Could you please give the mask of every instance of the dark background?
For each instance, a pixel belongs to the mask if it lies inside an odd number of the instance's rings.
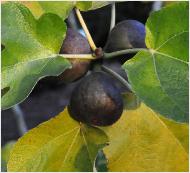
[[[57,85],[39,82],[34,89],[28,98],[19,105],[24,115],[24,119],[26,123],[28,129],[30,129],[58,114],[62,111],[69,102],[69,99],[73,89],[79,81],[66,85],[62,84],[57,86]],[[92,11],[86,12],[82,12],[82,14],[97,47],[104,47],[109,32],[110,22],[110,16],[111,6],[107,6],[100,9]],[[124,2],[116,3],[116,23],[120,22],[120,21],[128,19],[134,19],[139,21],[145,23],[147,19],[152,8],[152,2],[139,2],[137,1],[133,2]],[[17,140],[21,135],[18,127],[16,115],[12,109],[7,109],[9,110],[2,111],[1,118],[1,144],[2,146],[7,142],[11,140]]]

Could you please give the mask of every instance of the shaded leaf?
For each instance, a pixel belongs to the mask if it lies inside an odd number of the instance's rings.
[[[123,172],[121,171],[138,172],[163,172],[188,171],[188,154],[178,139],[174,135],[170,130],[159,118],[151,109],[147,107],[143,103],[138,109],[134,110],[125,111],[119,121],[112,126],[104,128],[102,128],[109,137],[110,139],[110,145],[104,148],[104,152],[108,161],[108,171],[116,171]]]
[[[152,13],[148,19],[146,25],[146,44],[149,50],[140,52],[133,58],[125,63],[122,67],[126,70],[130,82],[134,91],[146,104],[166,117],[171,118],[177,121],[184,122],[188,122],[189,106],[188,83],[189,79],[188,74],[188,43],[189,43],[188,38],[189,31],[188,26],[189,26],[188,21],[189,20],[188,13],[188,2],[180,2],[182,3],[177,3],[162,9],[159,11]]]
[[[37,172],[48,172],[65,171],[67,172],[74,171],[78,172],[83,171],[93,171],[94,161],[98,152],[98,150],[105,146],[107,141],[107,137],[104,132],[96,128],[87,126],[79,123],[73,120],[69,115],[66,108],[61,114],[50,120],[31,130],[18,140],[13,149],[11,153],[9,162],[8,163],[8,171],[18,172],[30,172],[28,171]]]
[[[130,92],[124,92],[126,93],[122,93],[122,96],[124,105],[124,109],[128,110],[133,109],[135,109],[139,107],[140,105],[140,100],[139,99],[134,93]]]
[[[70,67],[69,61],[58,55],[60,48],[65,37],[66,27],[65,23],[57,15],[53,14],[45,14],[38,19],[40,20],[35,20],[34,16],[31,13],[26,7],[21,4],[20,3],[9,3],[4,3],[2,6],[2,43],[6,46],[2,53],[2,82],[1,89],[8,88],[10,89],[3,95],[2,100],[2,108],[6,109],[24,100],[29,94],[39,79],[45,76],[52,75],[58,75],[66,69]]]
[[[98,154],[97,155],[97,159],[96,157],[95,163],[96,171],[101,172],[107,172],[107,160],[102,150],[99,150]]]

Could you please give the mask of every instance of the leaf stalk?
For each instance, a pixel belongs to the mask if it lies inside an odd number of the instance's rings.
[[[103,65],[101,67],[103,71],[104,71],[110,74],[119,81],[126,87],[131,91],[132,91],[131,85],[129,84],[127,80],[126,80],[117,73],[112,70],[109,68]]]
[[[145,50],[147,51],[149,49],[143,48],[133,48],[131,49],[127,49],[113,52],[109,53],[104,53],[103,57],[106,58],[113,58],[117,56],[122,55],[133,53],[136,53],[140,51]]]

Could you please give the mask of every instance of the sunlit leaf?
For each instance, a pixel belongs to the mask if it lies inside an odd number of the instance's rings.
[[[161,119],[159,119],[158,115],[149,108],[143,104],[137,109],[125,111],[119,121],[112,126],[104,128],[102,128],[106,133],[109,137],[110,141],[110,145],[104,148],[104,152],[108,161],[108,171],[131,172],[167,172],[188,171],[188,154],[181,142],[170,130],[170,126],[166,126]]]
[[[72,172],[70,171],[80,172],[85,171],[83,172],[93,171],[94,161],[99,149],[103,148],[106,144],[108,139],[104,132],[96,128],[87,126],[79,123],[73,120],[69,115],[66,108],[61,114],[55,117],[31,130],[18,140],[13,149],[11,153],[10,158],[8,164],[8,171],[18,172],[54,172],[61,171]]]
[[[62,19],[66,19],[73,8],[76,7],[83,11],[94,10],[100,8],[109,4],[111,2],[101,1],[22,1],[22,3],[30,9],[35,17],[39,17],[44,13],[53,13],[59,15]]]
[[[2,70],[1,77],[2,81],[1,85],[1,89],[8,88],[4,94],[1,101],[3,109],[6,109],[24,100],[29,94],[39,79],[45,76],[52,75],[58,75],[66,69],[70,67],[69,61],[57,55],[59,52],[60,48],[65,37],[66,25],[61,18],[54,14],[45,14],[36,20],[29,10],[21,4],[17,3],[10,2],[2,4],[2,42],[5,47],[2,53]]]
[[[76,7],[83,11],[92,10],[94,10],[100,8],[109,4],[111,3],[107,1],[79,1],[77,2],[76,3]]]
[[[52,1],[39,1],[39,3],[41,7],[44,11],[46,13],[53,13],[59,15],[62,19],[66,19],[68,16],[70,12],[74,7],[75,6],[75,2],[73,1],[56,1],[58,2]]]
[[[185,123],[179,123],[172,120],[171,120],[159,115],[159,117],[168,128],[175,136],[183,146],[188,153],[189,150],[189,125]]]

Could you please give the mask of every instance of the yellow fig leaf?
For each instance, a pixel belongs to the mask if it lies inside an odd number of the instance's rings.
[[[82,172],[93,171],[94,163],[98,150],[103,148],[107,142],[107,137],[103,131],[99,129],[94,127],[90,127],[79,123],[73,120],[69,115],[66,108],[61,114],[57,116],[31,130],[18,140],[10,154],[10,158],[8,162],[8,171],[13,172],[62,172]]]
[[[24,4],[25,6],[29,8],[32,13],[37,19],[44,13],[43,9],[40,5],[38,1],[21,1],[20,3]]]
[[[166,118],[163,116],[159,116],[160,118],[169,129],[181,143],[187,152],[189,151],[189,127],[187,123],[182,123],[176,122],[170,119]]]
[[[158,116],[158,115],[145,105],[141,103],[140,107],[135,110],[124,111],[122,116],[118,122],[112,126],[103,128],[102,129],[106,132],[110,139],[110,145],[104,148],[105,155],[108,160],[108,171],[131,172],[167,172],[188,171],[188,154],[178,139],[163,122]]]

